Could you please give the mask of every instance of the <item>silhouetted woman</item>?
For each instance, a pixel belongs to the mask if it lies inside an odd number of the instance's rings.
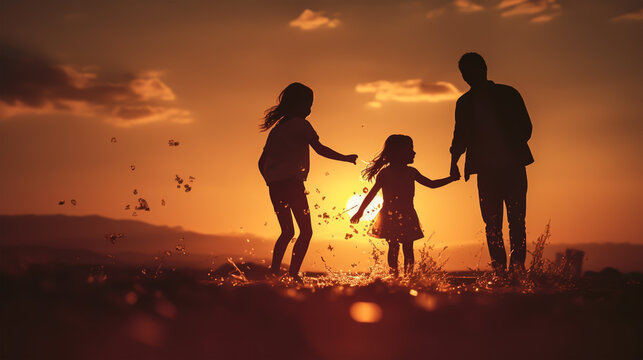
[[[267,110],[263,122],[260,127],[263,132],[271,129],[259,161],[259,169],[269,189],[269,194],[281,228],[281,233],[274,247],[271,269],[271,274],[279,275],[281,262],[288,244],[295,234],[291,211],[294,216],[300,231],[299,235],[293,249],[289,272],[295,281],[301,281],[299,271],[310,242],[312,235],[311,217],[303,182],[306,180],[309,170],[309,145],[319,154],[327,158],[355,164],[358,155],[343,155],[321,144],[318,135],[306,117],[310,114],[313,101],[313,91],[308,87],[300,83],[291,83],[278,96],[278,104]]]
[[[425,186],[432,188],[438,188],[458,179],[459,175],[436,180],[432,180],[425,177],[416,169],[407,165],[414,162],[413,140],[407,135],[392,135],[387,138],[383,149],[362,172],[364,178],[369,181],[376,177],[375,184],[365,198],[356,214],[351,219],[352,223],[358,223],[365,210],[381,188],[383,193],[383,204],[368,234],[374,237],[386,239],[389,246],[388,263],[392,274],[398,276],[398,257],[400,244],[402,244],[404,255],[404,267],[405,273],[410,274],[413,270],[414,263],[413,242],[423,237],[423,233],[413,203],[416,181]]]

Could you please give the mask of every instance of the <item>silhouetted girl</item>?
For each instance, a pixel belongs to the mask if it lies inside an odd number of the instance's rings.
[[[414,263],[413,242],[423,237],[423,233],[413,203],[415,187],[415,181],[430,188],[438,188],[458,179],[458,175],[437,180],[431,180],[420,174],[418,170],[407,165],[413,163],[415,154],[412,140],[409,136],[401,135],[392,135],[387,138],[383,150],[370,163],[367,168],[363,170],[362,174],[365,179],[370,181],[376,177],[375,184],[365,198],[358,211],[351,219],[351,223],[358,223],[364,211],[380,189],[382,189],[383,197],[383,204],[369,232],[370,236],[386,239],[389,245],[388,262],[392,273],[397,276],[398,272],[397,266],[400,243],[402,244],[404,255],[404,269],[407,274],[412,272]]]
[[[277,276],[287,245],[294,235],[294,229],[291,211],[294,216],[300,231],[293,250],[289,273],[296,281],[302,281],[298,274],[309,244],[312,234],[310,212],[303,182],[306,180],[309,170],[309,145],[319,154],[327,158],[355,164],[358,155],[343,155],[321,144],[318,135],[306,118],[310,113],[313,102],[313,91],[308,87],[300,83],[291,83],[278,96],[278,104],[267,110],[263,122],[260,127],[263,132],[271,129],[259,161],[259,169],[269,189],[269,194],[281,228],[281,233],[274,247],[271,272]]]

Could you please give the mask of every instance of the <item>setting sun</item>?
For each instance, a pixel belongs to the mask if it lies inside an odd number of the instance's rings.
[[[376,195],[364,212],[364,214],[361,219],[369,221],[373,220],[381,208],[383,203],[383,199],[380,195]],[[367,194],[356,194],[351,197],[348,202],[346,206],[347,212],[351,217],[356,213],[363,201]]]

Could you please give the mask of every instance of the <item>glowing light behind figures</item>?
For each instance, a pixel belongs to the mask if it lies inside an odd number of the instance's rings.
[[[364,221],[364,220],[369,221],[373,220],[381,208],[383,203],[383,199],[380,195],[376,195],[369,205],[365,210],[361,220]],[[367,194],[356,194],[351,197],[348,201],[346,207],[348,215],[352,217],[357,212]]]

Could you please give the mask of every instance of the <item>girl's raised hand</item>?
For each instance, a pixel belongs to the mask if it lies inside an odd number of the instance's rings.
[[[360,220],[363,214],[362,213],[358,211],[350,220],[351,223],[353,224],[357,224]]]

